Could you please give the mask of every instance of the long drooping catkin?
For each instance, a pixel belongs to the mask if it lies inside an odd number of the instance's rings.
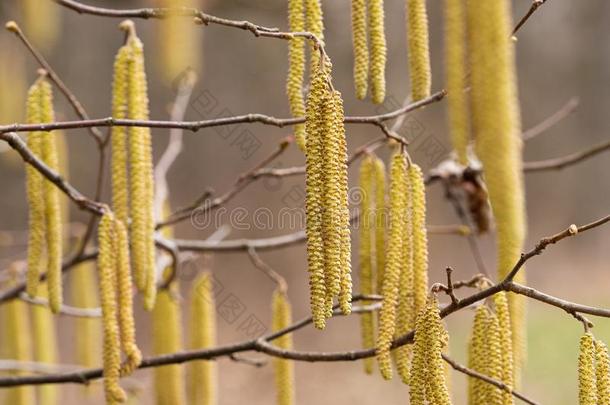
[[[117,281],[116,270],[115,242],[116,235],[113,215],[108,213],[103,215],[99,225],[98,234],[98,243],[99,247],[98,262],[100,293],[104,334],[103,355],[104,381],[104,388],[107,402],[122,402],[126,399],[126,395],[119,384],[121,369],[120,336],[119,323],[117,319],[117,310],[118,312],[116,285]]]
[[[305,0],[305,26],[307,31],[315,35],[320,41],[324,41],[324,28],[322,7],[320,0]],[[309,41],[310,45],[310,70],[313,71],[317,69],[320,61],[320,54],[314,46],[313,42]]]
[[[169,289],[159,291],[155,305],[152,312],[153,344],[153,351],[155,355],[159,355],[178,352],[183,349],[182,338],[182,317],[179,299],[176,296],[179,290],[175,281]],[[157,405],[178,405],[185,404],[185,393],[183,365],[174,364],[155,368],[154,374],[155,388],[155,400]]]
[[[306,124],[307,141],[306,156],[306,206],[307,220],[306,224],[307,244],[308,268],[310,279],[310,299],[314,326],[319,329],[325,328],[326,286],[324,272],[324,244],[322,232],[322,217],[323,211],[322,192],[324,185],[323,160],[323,137],[322,130],[323,126],[322,107],[327,95],[325,74],[322,68],[318,68],[312,73],[311,88],[307,101]]]
[[[385,166],[382,160],[377,158],[374,165],[374,176],[373,178],[375,186],[375,238],[376,270],[376,292],[380,293],[382,289],[383,277],[385,265],[386,248],[385,250],[386,229],[388,214],[386,210],[386,183]]]
[[[372,100],[375,104],[379,104],[383,102],[385,98],[386,87],[385,78],[386,56],[387,51],[385,34],[384,11],[384,4],[383,0],[368,0],[369,33],[371,46],[370,57],[370,66],[371,92]]]
[[[497,316],[492,313],[489,318],[487,332],[487,355],[486,359],[487,365],[486,369],[487,371],[486,375],[498,381],[502,381],[503,375],[503,357],[500,324]],[[485,387],[486,390],[487,404],[494,405],[504,405],[503,390],[490,384],[486,384]]]
[[[294,397],[295,395],[294,364],[292,360],[277,358],[273,358],[276,388],[277,405],[292,405],[295,401]],[[291,307],[289,303],[285,291],[277,290],[273,293],[272,310],[272,331],[276,332],[289,326],[292,322]],[[277,347],[288,350],[292,349],[292,334],[284,334],[273,342]]]
[[[580,405],[597,405],[597,391],[596,378],[595,361],[596,353],[594,337],[591,333],[586,333],[581,337],[580,342],[578,365],[579,389],[579,401]]]
[[[289,43],[289,67],[286,88],[291,114],[296,117],[303,117],[305,114],[305,103],[303,93],[303,86],[305,67],[305,39],[302,37],[293,37]],[[305,31],[305,7],[304,0],[288,0],[288,14],[289,30],[292,32],[301,32]],[[294,127],[296,143],[304,152],[305,148],[305,124],[298,124]]]
[[[512,24],[511,19],[510,2],[505,0],[486,2],[467,1],[467,7],[472,119],[477,154],[482,163],[490,200],[497,226],[498,266],[498,278],[502,279],[509,273],[520,256],[525,234],[525,213],[522,168],[519,107],[518,105],[513,44],[510,38]],[[525,298],[514,294],[509,294],[513,338],[515,385],[519,385],[520,370],[525,358]],[[524,282],[524,271],[517,274],[517,282]]]
[[[595,343],[596,353],[596,377],[597,395],[598,405],[610,405],[610,359],[609,359],[607,346],[602,342],[596,339]]]
[[[384,379],[392,379],[390,348],[395,332],[396,310],[398,299],[399,285],[403,261],[403,238],[405,234],[405,214],[407,207],[407,182],[406,161],[404,156],[400,151],[393,156],[390,171],[390,219],[387,257],[382,290],[383,302],[379,317],[379,329],[377,341],[377,356],[381,373]]]
[[[90,368],[99,366],[100,349],[102,338],[101,324],[98,319],[79,317],[75,319],[75,331],[73,339],[76,349],[76,360],[79,365]],[[91,263],[86,262],[77,266],[70,274],[71,286],[70,290],[73,305],[80,308],[94,308],[99,306],[99,301],[95,268]]]
[[[354,81],[357,98],[362,100],[366,97],[369,77],[369,55],[367,35],[367,0],[351,0],[351,11],[352,33],[354,60]]]
[[[451,138],[459,163],[467,165],[467,149],[469,138],[468,100],[466,90],[467,85],[466,80],[467,75],[466,62],[466,17],[465,2],[461,0],[445,0],[445,65],[446,87],[448,94],[448,107],[449,125]]]
[[[374,293],[373,279],[374,263],[374,241],[373,239],[375,227],[374,215],[375,209],[374,202],[375,192],[373,179],[375,162],[373,156],[367,156],[363,161],[360,170],[359,186],[362,192],[360,223],[359,259],[360,271],[360,292],[365,295]],[[368,348],[373,347],[375,343],[374,336],[374,325],[375,325],[373,313],[367,312],[360,315],[362,342],[364,348]],[[373,370],[373,359],[368,358],[363,360],[365,372],[370,375]],[[363,304],[368,304],[371,302],[367,301]]]
[[[510,314],[507,296],[505,292],[498,292],[493,298],[496,315],[498,319],[499,335],[501,355],[501,373],[500,380],[507,386],[512,389],[513,387],[513,364],[514,362],[513,357],[512,336]],[[501,390],[502,400],[502,405],[509,405],[514,403],[512,394],[504,390]]]
[[[200,275],[194,282],[191,294],[190,348],[194,350],[213,347],[216,343],[216,326],[213,281],[211,274],[206,272]],[[189,364],[188,375],[188,398],[190,404],[204,404],[215,405],[217,401],[217,376],[216,363],[212,361],[196,361]]]
[[[431,76],[429,46],[428,23],[425,0],[406,0],[407,16],[407,32],[408,50],[410,74],[412,101],[417,101],[430,96],[431,82]]]
[[[424,177],[421,168],[412,162],[408,171],[408,175],[411,193],[411,202],[413,213],[413,274],[414,307],[417,314],[425,305],[428,288],[428,254],[426,222],[426,203]]]
[[[476,310],[471,335],[468,344],[468,367],[473,370],[486,375],[488,373],[487,366],[487,352],[488,348],[487,341],[487,332],[489,323],[490,313],[488,309],[485,305],[479,305]],[[479,379],[472,377],[468,377],[468,403],[472,405],[484,405],[486,402],[487,387],[485,382]]]
[[[452,404],[446,384],[442,353],[443,347],[446,343],[447,336],[441,320],[436,296],[431,296],[424,309],[419,313],[416,323],[414,347],[411,375],[410,403],[414,405],[423,405],[427,403],[442,405]]]
[[[43,306],[33,305],[31,308],[31,316],[32,322],[34,357],[35,361],[46,364],[56,364],[58,361],[58,355],[57,334],[55,320],[51,311],[47,308]],[[57,403],[58,399],[58,385],[43,385],[38,388],[38,403],[41,405],[53,405]],[[46,298],[48,294],[43,289],[40,296]]]
[[[35,0],[22,0],[20,3],[22,7],[22,12],[25,25],[25,29],[34,44],[39,47],[49,50],[55,43],[61,32],[61,15],[58,7],[48,2],[42,2]]]

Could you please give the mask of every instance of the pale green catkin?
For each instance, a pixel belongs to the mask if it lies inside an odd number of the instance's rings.
[[[51,311],[47,307],[32,304],[31,309],[32,329],[34,353],[34,360],[40,363],[49,364],[57,364],[59,355],[58,353],[57,334],[55,319]],[[38,394],[38,405],[54,405],[58,403],[59,389],[57,385],[50,384],[46,385],[42,385],[37,388]],[[39,296],[46,299],[48,295],[46,292],[42,292]]]
[[[294,361],[289,359],[273,358],[276,389],[277,405],[293,405],[295,402],[295,390]],[[272,309],[272,331],[276,332],[290,326],[292,320],[291,307],[285,292],[277,289],[273,294]],[[273,341],[273,344],[282,349],[291,350],[293,346],[292,338],[292,334],[285,334]]]
[[[382,289],[383,277],[385,267],[386,247],[386,224],[388,216],[386,208],[386,182],[385,165],[381,159],[376,158],[374,168],[375,198],[375,242],[376,264],[376,292],[380,293]]]
[[[351,0],[351,7],[352,33],[354,60],[354,81],[357,98],[362,100],[366,97],[369,77],[369,55],[367,35],[367,0]]]
[[[369,33],[371,46],[370,61],[371,94],[373,103],[380,104],[384,102],[386,90],[385,72],[387,47],[385,34],[384,11],[384,4],[383,0],[368,0]]]

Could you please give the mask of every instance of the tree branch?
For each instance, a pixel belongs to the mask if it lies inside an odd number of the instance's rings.
[[[576,152],[563,157],[556,158],[538,161],[526,162],[524,163],[523,168],[524,172],[537,172],[555,170],[560,170],[564,168],[581,162],[600,153],[610,150],[610,141],[604,142],[581,151]]]

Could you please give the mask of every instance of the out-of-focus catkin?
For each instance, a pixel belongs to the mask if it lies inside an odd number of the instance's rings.
[[[369,55],[367,35],[367,0],[351,0],[351,7],[352,37],[353,44],[354,62],[354,81],[357,98],[362,100],[366,97],[369,77]]]
[[[289,42],[289,67],[286,87],[291,113],[294,117],[303,117],[305,114],[305,104],[303,92],[303,86],[305,67],[305,39],[302,37],[293,37]],[[289,30],[292,32],[305,32],[305,5],[304,0],[288,0],[288,14]],[[298,124],[294,126],[295,136],[295,140],[300,148],[305,151],[305,124]]]
[[[607,346],[602,342],[596,339],[595,343],[596,353],[596,377],[597,395],[598,405],[606,405],[610,404],[610,359],[609,359]]]
[[[482,164],[490,200],[496,223],[498,254],[498,278],[502,279],[509,273],[520,256],[525,235],[525,213],[522,171],[520,118],[515,68],[514,46],[510,36],[512,27],[510,2],[505,0],[486,2],[467,1],[468,39],[472,118],[476,153]],[[525,297],[509,293],[509,304],[511,314],[515,376],[514,383],[518,388],[520,371],[525,358]],[[517,282],[524,282],[524,271],[517,274]]]
[[[25,29],[29,37],[36,46],[48,50],[55,44],[61,32],[61,19],[60,8],[49,2],[41,2],[37,0],[22,0],[20,3],[22,7],[22,12],[25,25]]]
[[[33,305],[31,308],[33,338],[34,358],[36,362],[47,364],[56,364],[58,360],[57,334],[55,320],[51,311],[46,307],[37,305]],[[38,403],[41,405],[53,405],[57,403],[58,399],[58,385],[43,385],[38,388]],[[42,289],[40,297],[46,298],[48,294]]]
[[[384,379],[392,379],[392,370],[390,348],[395,333],[396,315],[396,309],[398,302],[399,285],[403,261],[403,238],[405,234],[405,222],[404,218],[407,207],[407,172],[405,156],[401,152],[397,152],[392,159],[390,170],[390,219],[386,265],[382,289],[383,300],[379,318],[379,328],[377,342],[377,355],[380,371]]]
[[[373,239],[375,227],[374,214],[375,210],[374,201],[375,184],[373,180],[375,163],[373,156],[367,156],[363,161],[360,170],[359,186],[362,193],[360,223],[359,259],[360,271],[360,292],[365,295],[369,295],[374,293],[373,279],[374,263],[374,255]],[[374,325],[375,325],[373,313],[367,312],[360,315],[362,342],[364,348],[369,348],[374,346]],[[363,360],[365,372],[370,375],[373,370],[373,359],[368,358]],[[369,304],[369,301],[365,301],[364,304]]]
[[[213,279],[211,273],[207,272],[200,275],[193,284],[190,298],[191,302],[190,335],[190,350],[214,347],[216,343],[216,326]],[[189,363],[188,367],[188,398],[190,404],[202,404],[217,405],[217,370],[215,361],[203,360]]]
[[[76,360],[79,365],[90,368],[99,366],[100,350],[102,339],[102,335],[101,324],[98,319],[92,318],[79,317],[75,319],[75,332],[73,336],[73,340],[76,348]],[[70,274],[71,286],[70,291],[73,305],[80,308],[94,308],[99,306],[99,300],[97,286],[95,267],[88,261],[77,266]]]
[[[385,77],[386,57],[387,50],[385,33],[384,12],[384,4],[383,0],[368,0],[368,15],[370,42],[371,46],[370,53],[370,68],[371,90],[371,95],[373,103],[380,104],[384,101],[386,89]]]
[[[415,313],[417,313],[425,306],[428,287],[428,248],[426,222],[426,202],[424,178],[423,173],[420,167],[412,162],[407,172],[410,186],[410,195],[413,214],[412,213],[413,263],[413,285]]]
[[[295,389],[294,368],[294,362],[288,359],[274,358],[273,362],[274,366],[277,402],[278,405],[290,405],[294,404]],[[276,332],[289,326],[292,322],[291,307],[288,301],[285,291],[279,289],[274,292],[272,300],[272,331]],[[288,350],[292,349],[292,334],[285,334],[272,342],[279,348]]]
[[[423,310],[419,313],[416,323],[413,358],[412,362],[410,398],[413,405],[423,405],[427,403],[432,403],[442,405],[449,405],[451,402],[446,383],[442,352],[443,348],[446,343],[447,335],[441,320],[436,296],[431,296]]]
[[[468,101],[466,90],[467,85],[466,80],[467,76],[466,61],[466,13],[464,0],[445,0],[445,66],[446,86],[448,94],[448,113],[451,138],[459,163],[467,165],[467,148],[470,134],[469,130]]]
[[[386,208],[386,181],[385,166],[382,160],[377,158],[374,163],[374,177],[373,177],[375,188],[375,233],[376,275],[376,292],[380,293],[382,289],[383,276],[385,267],[386,245],[386,229],[388,214]]]
[[[429,96],[431,88],[431,76],[429,46],[428,21],[425,0],[406,0],[407,18],[407,35],[412,101],[417,101]]]
[[[579,391],[579,405],[595,405],[598,403],[596,378],[595,361],[596,353],[594,336],[590,333],[586,333],[581,337],[580,342],[578,365]]]

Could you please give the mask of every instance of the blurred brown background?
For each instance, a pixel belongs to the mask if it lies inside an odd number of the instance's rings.
[[[517,50],[523,126],[525,130],[548,117],[575,95],[581,101],[577,111],[552,129],[526,144],[523,157],[529,161],[565,155],[608,139],[610,132],[607,116],[610,106],[610,2],[603,0],[580,2],[553,0],[544,5],[518,34]],[[196,30],[202,42],[200,77],[186,119],[194,120],[256,112],[282,117],[289,116],[284,90],[287,65],[287,42],[273,39],[256,39],[248,32],[211,25]],[[68,10],[60,10],[62,25],[58,42],[44,52],[58,73],[80,99],[92,117],[109,117],[113,57],[123,38],[116,19],[78,15]],[[528,248],[541,238],[575,223],[582,224],[608,214],[610,190],[610,157],[607,153],[561,171],[526,175],[529,235]],[[246,152],[229,136],[212,128],[185,134],[186,149],[169,173],[172,207],[186,206],[208,186],[221,193],[228,189],[237,176],[265,157],[290,130],[257,125],[237,126],[237,132],[249,130],[261,147]],[[610,306],[607,290],[610,283],[610,231],[600,228],[566,241],[530,262],[528,269],[529,284],[546,292],[585,304]],[[348,115],[369,115],[397,108],[409,91],[403,1],[386,0],[386,22],[388,42],[387,103],[381,107],[355,100],[352,82],[352,58],[349,1],[324,1],[327,49],[333,61],[335,86],[342,91]],[[529,359],[524,392],[546,404],[576,404],[576,351],[581,325],[559,310],[531,302]],[[397,380],[385,383],[378,375],[365,376],[359,363],[312,364],[300,363],[296,365],[298,403],[333,404],[408,403],[407,389]],[[245,309],[243,318],[231,323],[218,316],[219,344],[248,339],[238,325],[251,313],[265,325],[270,323],[269,305],[274,284],[252,265],[245,253],[214,255],[211,269],[225,290],[216,298],[237,297]],[[27,218],[23,165],[8,151],[0,153],[0,231],[9,242],[0,245],[0,270],[24,255]],[[220,359],[220,404],[250,403],[265,404],[275,401],[271,365],[260,369]],[[407,136],[415,139],[410,153],[425,170],[437,162],[438,156],[429,157],[424,146],[431,142],[445,155],[450,151],[445,116],[446,103],[440,102],[410,116]],[[282,0],[207,0],[200,6],[210,14],[286,29],[286,2]],[[262,254],[264,259],[288,280],[296,320],[309,314],[304,244]],[[158,21],[137,20],[137,29],[145,44],[148,66],[152,118],[166,119],[174,94],[171,84],[161,78],[158,56]],[[445,266],[452,265],[458,279],[468,278],[477,271],[466,240],[457,236],[430,236],[430,270],[433,280],[442,280]],[[295,334],[295,347],[304,350],[342,350],[359,348],[359,330],[357,317],[333,320],[323,333],[307,328]],[[294,190],[302,190],[303,177],[252,185],[230,203],[226,209],[267,207],[274,211],[303,200],[292,200]],[[73,184],[87,195],[93,195],[97,156],[94,143],[84,130],[68,131],[70,177]],[[28,84],[34,79],[37,65],[11,34],[3,31],[0,36],[0,74],[17,77],[16,61],[23,60]],[[429,2],[434,91],[443,88],[442,2]],[[429,224],[458,223],[439,186],[432,186],[428,194]],[[448,319],[454,357],[463,361],[471,314],[465,311]],[[73,363],[71,319],[60,316],[61,355],[64,362]],[[379,134],[375,127],[347,126],[350,151]],[[250,229],[233,229],[227,239],[278,235],[291,231],[283,229],[257,230],[252,223]],[[141,403],[151,403],[152,372],[148,370],[137,372],[133,378],[142,389]],[[149,314],[138,310],[138,338],[148,356]],[[187,222],[175,228],[178,237],[205,239],[214,229],[197,230]],[[303,154],[294,146],[276,162],[277,167],[303,164]],[[0,0],[1,21],[20,18],[16,0]],[[86,1],[90,4],[121,8],[155,5],[153,1]],[[82,403],[81,391],[71,384],[63,387],[63,404]],[[494,254],[492,237],[484,236],[481,241],[486,265],[493,270]],[[58,120],[75,119],[72,110],[61,96],[56,95]],[[454,372],[454,403],[464,404],[464,377]],[[167,130],[153,130],[155,153],[158,157],[169,139]],[[594,319],[598,338],[610,339],[610,320]],[[531,4],[528,0],[514,1],[515,15],[521,17]],[[72,208],[71,220],[82,223],[87,216]],[[12,106],[23,103],[21,94],[9,94]],[[355,185],[357,166],[349,172]],[[16,115],[5,123],[23,120]],[[104,201],[110,201],[107,184]],[[99,396],[89,403],[103,403]],[[188,297],[186,279],[182,291]]]

